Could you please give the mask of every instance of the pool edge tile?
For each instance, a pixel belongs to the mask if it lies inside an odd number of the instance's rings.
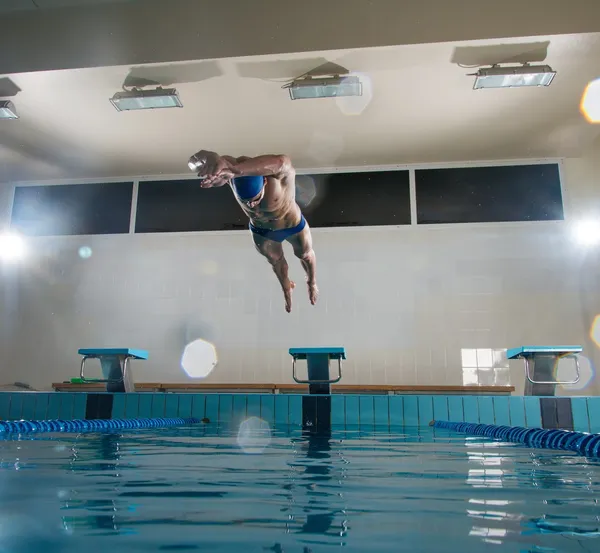
[[[434,420],[433,397],[432,395],[416,395],[417,399],[419,414],[419,427],[428,426]]]
[[[508,396],[494,396],[493,399],[494,406],[495,424],[500,425],[509,426],[511,425],[510,412],[510,404]]]
[[[509,396],[509,411],[511,423],[512,426],[525,427],[526,425],[525,411],[525,407],[524,398],[521,396]]]
[[[275,423],[276,426],[288,426],[289,422],[289,397],[285,394],[274,394],[274,401]]]
[[[389,395],[389,413],[390,427],[404,426],[404,397],[399,395]]]
[[[478,396],[479,413],[480,421],[483,424],[492,425],[496,424],[493,396]]]
[[[359,398],[359,414],[360,428],[373,431],[375,424],[374,401],[373,395],[361,395]]]
[[[541,413],[540,398],[536,396],[524,396],[525,410],[526,423],[527,427],[532,428],[542,428],[542,418]]]
[[[126,408],[126,394],[120,393],[116,393],[113,402],[111,418],[116,419],[121,419],[125,418]]]
[[[390,424],[389,415],[389,395],[373,395],[374,408],[375,424],[376,429],[389,429]]]
[[[575,431],[589,433],[591,425],[588,410],[588,402],[586,397],[573,397],[571,400],[574,428]]]
[[[345,415],[345,396],[341,394],[333,394],[331,400],[331,423],[332,427],[339,428],[344,428],[346,416]]]

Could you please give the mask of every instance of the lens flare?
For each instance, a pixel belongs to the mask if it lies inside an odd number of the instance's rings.
[[[18,261],[24,257],[26,249],[24,240],[19,235],[10,233],[0,235],[0,259],[4,261]]]
[[[196,339],[185,346],[181,359],[181,366],[188,376],[194,378],[206,378],[212,371],[218,363],[217,353],[215,346],[211,343],[201,339]]]
[[[593,381],[595,374],[594,368],[590,360],[585,355],[578,355],[579,369],[580,380],[575,384],[560,386],[565,392],[584,390]],[[559,360],[556,375],[556,381],[572,381],[576,379],[575,361],[571,358],[564,358]]]
[[[340,134],[320,129],[315,129],[312,134],[305,154],[310,158],[311,162],[314,166],[318,166],[325,167],[338,165],[339,160],[344,151],[345,144],[343,138]]]
[[[88,259],[92,256],[92,252],[93,253],[91,248],[87,246],[83,246],[79,248],[78,253],[79,257],[83,259]]]
[[[600,315],[596,315],[592,323],[590,331],[590,337],[596,346],[600,348]]]
[[[247,454],[261,454],[271,444],[271,430],[269,424],[265,421],[257,417],[251,417],[241,423],[238,433],[237,442],[240,448]]]
[[[296,186],[296,200],[301,207],[305,207],[309,206],[316,196],[316,187],[314,179],[308,175],[297,175],[295,184]]]
[[[596,79],[588,84],[583,94],[579,109],[589,123],[600,123],[600,79]]]
[[[345,96],[336,98],[336,103],[341,112],[345,115],[359,115],[363,113],[371,103],[373,96],[373,90],[371,78],[365,74],[359,74],[362,86],[362,96]]]
[[[576,242],[583,246],[593,246],[600,243],[600,220],[591,220],[580,221],[573,226],[573,237]]]

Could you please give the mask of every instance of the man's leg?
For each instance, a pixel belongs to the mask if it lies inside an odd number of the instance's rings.
[[[288,238],[289,241],[293,248],[295,256],[299,259],[306,273],[309,297],[311,304],[315,305],[317,301],[319,292],[316,282],[316,257],[313,249],[310,229],[307,223],[303,230],[299,233]]]
[[[295,286],[293,282],[289,280],[288,273],[288,264],[285,258],[282,245],[281,243],[266,239],[253,233],[253,239],[258,252],[262,254],[268,261],[271,265],[283,290],[285,301],[285,308],[288,313],[291,312],[292,302],[292,291]]]

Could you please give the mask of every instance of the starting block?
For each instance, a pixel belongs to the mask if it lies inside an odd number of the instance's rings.
[[[555,396],[555,385],[573,385],[578,383],[580,379],[579,361],[577,355],[583,351],[583,346],[524,346],[517,348],[507,349],[507,359],[523,359],[525,363],[525,373],[526,377],[525,388],[525,395],[546,396]],[[559,361],[565,358],[570,358],[574,360],[575,366],[575,379],[570,381],[558,381],[555,376]]]
[[[134,359],[139,360],[148,360],[148,352],[143,350],[124,348],[92,348],[88,349],[79,349],[78,353],[83,356],[80,369],[80,378],[83,383],[106,383],[107,392],[135,392],[135,386],[132,373],[128,366],[130,360]],[[88,359],[99,359],[101,364],[103,379],[86,379],[84,375],[85,364]]]
[[[288,353],[292,356],[293,362],[292,368],[294,381],[300,384],[309,384],[309,394],[330,394],[330,385],[340,381],[342,377],[342,360],[346,359],[345,349],[342,347],[319,347],[315,348],[290,348]],[[307,360],[308,376],[307,380],[302,380],[297,377],[296,372],[296,362],[299,360]],[[329,368],[330,360],[338,360],[338,366],[337,376],[331,379]]]

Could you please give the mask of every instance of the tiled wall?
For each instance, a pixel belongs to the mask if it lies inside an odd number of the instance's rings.
[[[120,418],[184,417],[207,418],[213,424],[237,424],[247,417],[257,416],[274,425],[300,426],[308,420],[317,427],[325,422],[318,417],[326,416],[332,428],[386,429],[401,426],[427,426],[433,419],[531,427],[559,427],[587,432],[600,433],[600,398],[575,398],[563,400],[573,426],[560,424],[560,399],[516,396],[366,395],[306,396],[282,394],[171,394],[159,393],[107,394],[18,392],[14,393],[0,393],[0,419],[29,419]],[[319,402],[327,402],[326,409],[319,409]]]
[[[572,269],[573,261],[565,226],[543,223],[537,226],[433,229],[417,228],[315,231],[321,297],[315,308],[309,304],[305,285],[296,287],[292,314],[285,313],[282,293],[267,263],[257,255],[246,233],[239,234],[40,238],[32,240],[29,265],[0,280],[0,305],[3,315],[0,348],[3,353],[3,383],[22,381],[42,390],[78,374],[80,360],[76,350],[83,347],[131,347],[149,350],[149,361],[131,363],[137,382],[183,382],[191,380],[179,364],[185,345],[198,337],[215,344],[219,362],[205,383],[292,383],[289,347],[345,345],[348,357],[343,370],[343,384],[394,384],[413,385],[514,384],[520,392],[525,379],[522,362],[507,363],[497,351],[526,344],[583,343],[588,334],[581,315],[579,281]],[[304,282],[299,261],[290,257],[291,275],[299,284]],[[90,246],[93,256],[82,260],[76,253],[81,246]],[[590,394],[591,380],[586,377],[584,394]],[[383,259],[387,270],[379,271]]]
[[[77,375],[80,361],[77,350],[82,347],[133,347],[149,350],[149,361],[132,363],[137,382],[181,382],[190,380],[179,364],[186,343],[200,337],[216,345],[219,363],[204,383],[292,383],[289,347],[345,345],[348,356],[343,375],[343,384],[505,384],[508,378],[521,394],[525,380],[522,362],[516,361],[507,368],[497,351],[526,344],[582,343],[590,368],[577,391],[571,387],[559,391],[564,395],[599,395],[600,376],[593,377],[593,366],[600,366],[600,350],[589,337],[593,317],[600,312],[600,295],[597,291],[598,256],[584,256],[574,245],[568,223],[540,223],[314,230],[321,298],[315,308],[309,304],[305,286],[296,287],[292,314],[285,313],[281,291],[267,263],[254,250],[248,232],[40,238],[32,240],[26,265],[4,268],[0,282],[0,346],[2,353],[2,383],[25,382],[41,390]],[[585,215],[598,199],[596,166],[570,159],[565,165],[565,201],[570,213]],[[291,277],[303,283],[302,268],[289,249]],[[76,254],[81,246],[90,246],[92,255],[84,260]]]

